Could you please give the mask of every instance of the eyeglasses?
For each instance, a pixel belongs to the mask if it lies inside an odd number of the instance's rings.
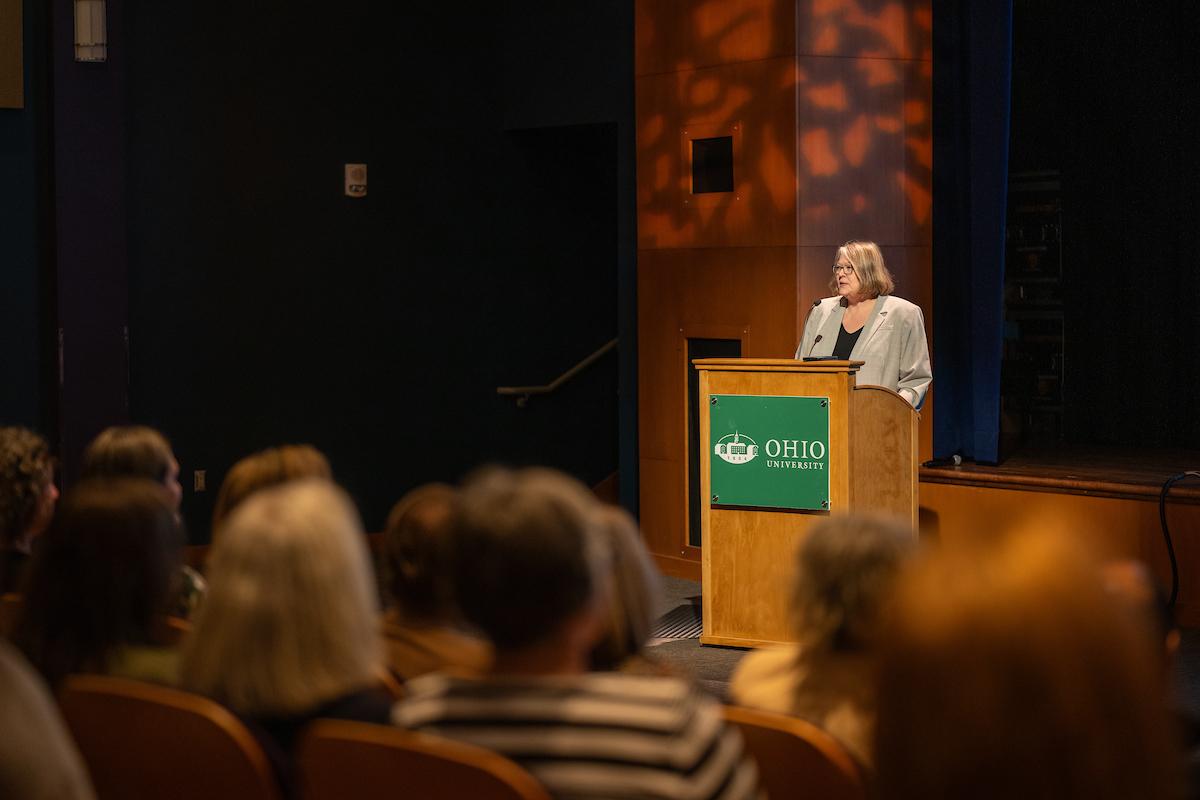
[[[833,272],[835,275],[843,273],[850,275],[855,274],[855,268],[851,265],[834,264],[832,267]]]

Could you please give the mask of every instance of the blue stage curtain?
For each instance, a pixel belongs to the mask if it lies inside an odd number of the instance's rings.
[[[956,453],[982,463],[998,462],[1003,310],[1004,252],[1007,191],[1012,44],[1012,0],[933,0],[934,181],[933,290],[934,303],[933,346],[935,383],[934,452],[938,458]]]

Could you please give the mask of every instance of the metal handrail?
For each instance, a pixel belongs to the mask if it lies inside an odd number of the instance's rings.
[[[611,350],[617,347],[619,338],[613,338],[548,384],[537,386],[505,386],[497,387],[497,394],[505,396],[517,396],[517,407],[524,407],[531,396],[548,394],[553,392],[572,379]]]

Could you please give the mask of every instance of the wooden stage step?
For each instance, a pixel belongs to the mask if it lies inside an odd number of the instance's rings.
[[[920,468],[919,478],[922,483],[936,483],[1131,499],[1157,499],[1163,484],[1171,476],[1187,471],[1200,471],[1200,452],[1136,450],[1128,448],[1111,448],[1059,446],[1055,448],[1027,449],[1011,456],[995,467],[967,462],[957,467]],[[1200,504],[1200,479],[1188,477],[1175,484],[1169,493],[1169,502]]]

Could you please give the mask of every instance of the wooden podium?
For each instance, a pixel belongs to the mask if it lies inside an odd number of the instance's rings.
[[[918,414],[901,395],[882,387],[855,385],[860,361],[803,362],[790,359],[698,359],[693,362],[699,373],[699,416],[702,559],[703,644],[752,646],[795,641],[787,614],[796,550],[810,524],[831,514],[870,511],[893,514],[911,523],[915,536],[918,514]],[[713,493],[714,448],[711,420],[721,401],[739,400],[740,396],[753,400],[773,401],[780,398],[801,398],[828,413],[828,441],[821,469],[828,474],[828,508],[788,509],[720,503]],[[751,445],[764,461],[773,452],[779,455],[779,440]],[[750,439],[739,436],[730,441],[739,441],[739,453]]]

